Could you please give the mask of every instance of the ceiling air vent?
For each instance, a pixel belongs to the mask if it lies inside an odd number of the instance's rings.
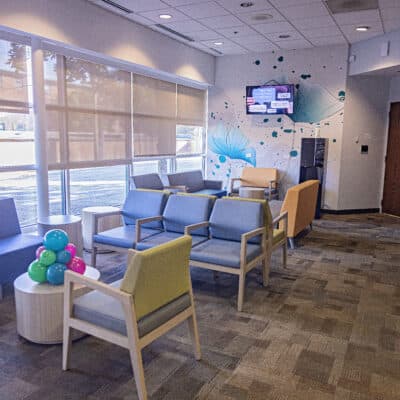
[[[186,41],[190,42],[194,42],[195,40],[192,38],[176,31],[170,28],[165,25],[161,24],[156,24],[155,26],[163,30],[180,38]]]
[[[107,4],[115,8],[128,14],[132,14],[133,12],[133,11],[111,0],[101,0],[102,2]]]
[[[209,49],[215,53],[219,55],[223,55],[224,54],[220,51],[216,49],[210,47]]]
[[[344,13],[352,12],[357,11],[371,10],[378,9],[378,0],[325,0],[328,7],[333,14]]]

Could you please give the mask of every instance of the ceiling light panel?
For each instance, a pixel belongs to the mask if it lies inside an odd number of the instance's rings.
[[[155,22],[156,23],[160,23],[161,19],[160,20],[160,15],[171,15],[171,18],[167,20],[164,20],[163,23],[174,22],[189,20],[191,18],[173,8],[165,8],[163,9],[158,10],[143,12],[141,12],[140,15]]]

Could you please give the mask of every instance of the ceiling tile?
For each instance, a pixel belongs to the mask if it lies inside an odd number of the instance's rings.
[[[217,29],[217,32],[229,38],[233,37],[231,38],[246,36],[252,35],[258,33],[247,25],[242,25],[244,26],[228,28]]]
[[[272,5],[266,0],[252,0],[253,6],[249,7],[241,7],[240,4],[243,3],[243,0],[216,0],[220,5],[234,14],[241,13],[256,12],[262,10],[271,9]]]
[[[226,15],[228,16],[223,16],[206,18],[200,19],[199,22],[213,29],[218,29],[232,27],[238,26],[242,26],[244,24],[239,19],[232,15]]]
[[[164,3],[170,6],[176,7],[189,4],[198,3],[208,2],[211,0],[162,0]]]
[[[313,45],[307,41],[303,39],[300,39],[296,40],[289,40],[277,42],[277,45],[281,48],[287,50],[291,50],[309,48],[313,47]]]
[[[166,26],[177,31],[178,32],[185,33],[203,31],[208,30],[205,26],[194,20],[186,20],[184,21],[180,21],[168,23],[164,23],[162,24]]]
[[[135,12],[142,12],[156,10],[166,8],[165,3],[159,0],[117,0],[117,3]]]
[[[192,4],[179,7],[180,11],[196,19],[226,15],[230,13],[215,2],[208,2],[206,3]]]
[[[383,21],[384,27],[386,32],[391,32],[400,29],[400,19],[393,19],[389,20],[385,20]]]
[[[265,43],[251,43],[244,45],[242,45],[243,47],[252,52],[265,52],[275,50],[279,49],[278,48],[277,46],[273,44],[268,42],[263,42]]]
[[[277,10],[270,8],[272,9],[267,9],[258,11],[254,11],[246,13],[239,14],[237,15],[239,19],[248,24],[251,26],[258,24],[273,23],[279,21],[284,21],[285,19]],[[263,14],[268,15],[272,17],[273,18],[267,19],[257,19],[257,17],[259,17]]]
[[[283,7],[287,7],[301,5],[313,3],[319,3],[322,1],[320,0],[269,0],[271,4],[272,4],[276,7],[280,8]]]
[[[368,39],[378,36],[382,35],[383,33],[383,31],[379,32],[378,31],[374,32],[365,32],[365,35],[360,36],[357,32],[353,34],[346,34],[346,37],[350,43],[354,43]]]
[[[336,14],[332,15],[339,25],[362,24],[380,20],[379,11],[377,10],[364,10],[366,11],[361,11],[345,13]]]
[[[154,23],[154,21],[148,19],[137,14],[130,14],[126,15],[126,17],[131,20],[143,25],[153,25]]]
[[[232,47],[228,47],[223,49],[222,52],[225,55],[237,55],[246,54],[249,52],[244,48],[239,46],[236,46]]]
[[[372,23],[369,24],[370,28],[368,31],[364,32],[360,32],[356,30],[358,24],[346,25],[341,26],[341,29],[344,35],[348,36],[349,35],[353,36],[356,35],[361,38],[365,37],[369,37],[368,36],[369,33],[382,32],[383,34],[383,29],[382,25],[380,21]]]
[[[216,40],[208,41],[202,41],[201,43],[206,46],[210,48],[212,48],[225,54],[240,54],[248,52],[244,49],[244,48],[237,44],[224,38],[220,38],[220,40],[217,40],[223,42],[223,45],[217,46],[213,43],[217,41]]]
[[[347,42],[343,35],[339,35],[335,36],[332,36],[315,38],[311,38],[309,39],[312,44],[316,46],[321,46],[339,44],[346,44]]]
[[[201,41],[216,40],[216,39],[221,37],[222,36],[218,33],[214,31],[210,30],[206,30],[204,31],[192,32],[190,35],[190,37],[197,41]]]
[[[140,15],[153,21],[156,23],[164,24],[171,23],[179,21],[189,20],[190,18],[186,15],[180,12],[173,8],[166,8],[158,10],[143,12],[139,13]],[[159,17],[160,14],[168,14],[172,16],[172,18],[167,20],[161,19]]]
[[[267,24],[262,24],[254,26],[254,29],[261,33],[265,34],[270,33],[275,33],[277,32],[281,33],[285,33],[289,31],[293,31],[294,29],[292,25],[285,21],[281,21],[283,22],[279,22]]]
[[[290,35],[290,37],[288,38],[279,38],[281,37],[278,37],[284,33],[271,33],[265,34],[266,37],[273,42],[288,41],[301,40],[305,40],[304,38],[299,32],[295,31],[288,31],[283,34],[286,34]]]
[[[394,7],[398,6],[399,2],[399,0],[379,0],[379,6],[382,10],[382,8],[390,7]]]
[[[241,45],[245,45],[255,43],[264,43],[266,42],[271,43],[262,35],[253,35],[249,36],[246,36],[234,38],[232,38],[233,41]]]
[[[290,19],[299,18],[316,17],[330,15],[327,9],[322,2],[318,3],[311,3],[302,5],[298,5],[290,7],[285,8],[280,6],[279,9],[282,14],[286,17]]]
[[[300,30],[305,29],[311,29],[332,26],[336,26],[336,24],[332,17],[330,15],[328,16],[321,16],[317,18],[305,18],[297,19],[299,18],[290,19],[290,21],[296,28]]]
[[[341,35],[341,31],[336,27],[338,26],[327,26],[329,27],[325,27],[310,29],[302,29],[301,32],[306,38],[313,38],[330,36]]]
[[[400,2],[399,0],[398,7],[391,7],[385,8],[381,10],[381,15],[383,19],[383,20],[400,19]]]

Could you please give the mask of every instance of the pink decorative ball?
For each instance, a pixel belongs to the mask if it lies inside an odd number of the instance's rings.
[[[69,243],[65,246],[64,250],[66,250],[70,252],[73,259],[76,255],[76,247],[73,243]]]
[[[79,257],[75,257],[67,264],[67,268],[79,274],[84,274],[86,269],[86,265],[84,261],[84,260]]]
[[[38,247],[36,251],[36,258],[39,259],[41,254],[44,250],[46,250],[45,246],[41,245],[43,246]]]

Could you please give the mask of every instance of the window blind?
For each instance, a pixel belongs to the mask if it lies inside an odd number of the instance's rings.
[[[205,116],[206,96],[206,92],[203,90],[193,88],[181,85],[177,85],[177,120],[179,124],[185,125],[204,126],[205,124]]]

